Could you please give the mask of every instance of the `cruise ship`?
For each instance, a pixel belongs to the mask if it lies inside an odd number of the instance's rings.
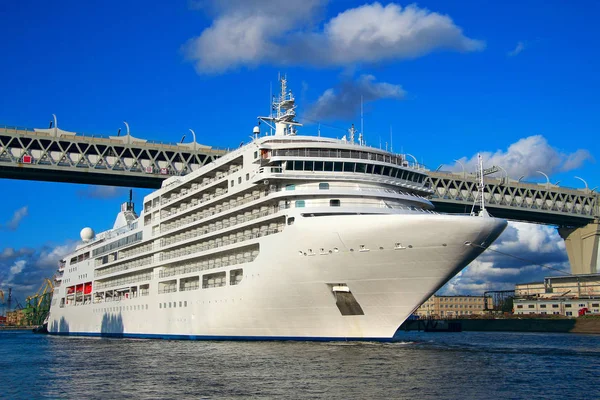
[[[77,250],[60,261],[48,322],[49,334],[179,339],[252,340],[391,340],[401,324],[417,307],[487,248],[506,227],[506,221],[486,215],[446,215],[435,212],[427,197],[434,192],[426,183],[427,169],[398,154],[366,146],[361,133],[356,139],[354,128],[342,139],[299,135],[294,97],[281,77],[281,91],[273,103],[271,117],[260,117],[264,131],[255,126],[251,142],[184,176],[174,176],[164,180],[160,189],[145,197],[139,217],[131,199],[123,204],[112,229],[95,235],[91,228],[83,228]]]

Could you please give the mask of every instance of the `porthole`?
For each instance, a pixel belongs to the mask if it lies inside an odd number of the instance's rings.
[[[445,243],[444,243],[441,245],[445,247],[448,245]]]
[[[408,248],[413,248],[413,246],[412,245],[408,245]]]
[[[332,250],[337,253],[338,251],[339,253],[339,249],[336,247]]]
[[[379,249],[380,250],[384,250],[384,248],[380,246]]]

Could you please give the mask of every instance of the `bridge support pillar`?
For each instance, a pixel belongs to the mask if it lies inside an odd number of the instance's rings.
[[[571,273],[576,274],[588,274],[600,272],[600,245],[600,221],[597,220],[585,226],[577,228],[568,228],[564,227],[558,228],[559,235],[564,239],[571,268]]]

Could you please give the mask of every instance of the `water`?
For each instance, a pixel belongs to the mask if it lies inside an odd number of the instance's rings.
[[[399,399],[482,399],[487,398],[532,399],[539,398],[600,399],[600,335],[468,332],[458,333],[434,333],[400,332],[396,343],[342,342],[239,342],[175,341],[61,337],[2,331],[0,335],[0,398],[15,399],[50,398],[104,399],[219,398],[287,398],[363,399],[372,398]]]

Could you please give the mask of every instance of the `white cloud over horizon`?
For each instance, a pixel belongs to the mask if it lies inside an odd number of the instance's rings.
[[[189,40],[184,46],[185,57],[194,62],[199,74],[217,74],[242,67],[253,67],[263,64],[286,65],[306,65],[316,67],[346,67],[362,63],[378,63],[388,61],[416,58],[438,50],[465,52],[481,51],[485,48],[485,42],[468,38],[449,16],[440,14],[413,4],[403,7],[392,2],[386,5],[376,2],[345,10],[329,20],[319,23],[321,17],[324,13],[327,1],[321,0],[307,0],[300,2],[279,2],[275,0],[234,0],[220,1],[215,0],[199,3],[198,7],[212,14],[214,19],[209,27],[203,30],[199,36]]]
[[[480,153],[485,167],[495,165],[503,167],[511,178],[516,179],[522,176],[526,178],[542,176],[536,171],[541,171],[549,175],[560,172],[567,172],[581,167],[585,162],[594,160],[589,150],[579,149],[571,153],[564,153],[551,146],[543,135],[534,135],[519,140],[508,147],[506,151],[498,150],[494,152],[484,151]],[[467,172],[472,172],[476,171],[478,163],[477,153],[469,157],[463,157],[458,160],[464,165]],[[458,162],[451,165],[449,169],[456,172],[462,171],[462,166]]]
[[[570,268],[564,242],[555,228],[550,226],[510,221],[508,227],[492,246],[458,274],[441,289],[439,293],[448,294],[473,294],[482,295],[485,290],[513,290],[516,283],[523,283],[535,281],[542,281],[544,277],[560,274],[559,269],[569,274]],[[518,257],[519,259],[491,251],[492,250]]]
[[[58,245],[45,245],[35,249],[26,248],[18,249],[7,247],[0,251],[0,289],[7,293],[9,288],[12,288],[14,298],[20,301],[23,306],[25,298],[33,294],[40,286],[43,282],[45,278],[52,278],[57,268],[59,260],[74,250],[77,244],[75,241],[68,241]]]

